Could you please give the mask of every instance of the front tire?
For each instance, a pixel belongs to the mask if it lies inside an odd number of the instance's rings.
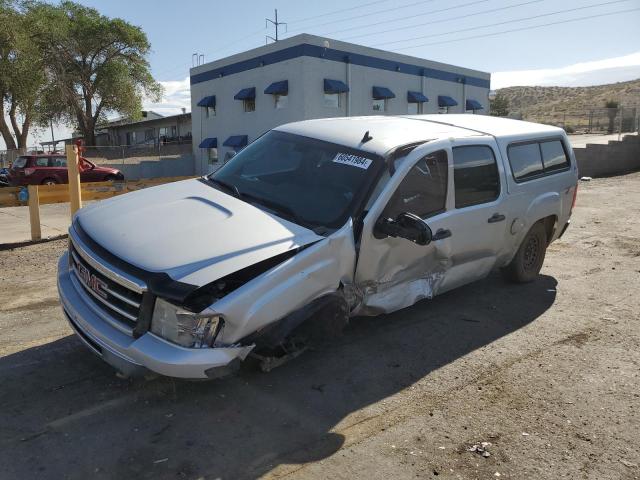
[[[514,258],[507,266],[501,270],[506,279],[515,283],[529,283],[536,279],[543,265],[548,243],[545,226],[542,222],[536,222],[531,228],[524,238]]]
[[[59,183],[56,179],[52,178],[46,178],[40,183],[43,185],[55,185]]]

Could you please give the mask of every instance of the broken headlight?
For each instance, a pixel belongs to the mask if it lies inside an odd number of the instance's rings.
[[[188,348],[203,348],[212,347],[217,336],[223,325],[223,320],[221,316],[213,314],[199,314],[191,312],[159,298],[156,301],[151,324],[151,332],[169,341]]]

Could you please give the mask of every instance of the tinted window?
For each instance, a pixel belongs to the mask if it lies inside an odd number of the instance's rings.
[[[441,150],[430,154],[417,162],[404,178],[394,193],[382,215],[386,218],[395,218],[401,213],[406,212],[413,213],[422,218],[426,218],[444,210],[446,198],[448,165],[446,152]]]
[[[515,180],[524,180],[528,178],[542,174],[544,170],[542,160],[538,143],[527,143],[529,144],[513,145],[508,148],[508,156]]]
[[[565,169],[569,167],[569,163],[562,145],[561,141],[555,140],[556,141],[542,142],[540,145],[545,172]]]
[[[53,157],[52,160],[51,166],[56,167],[66,167],[67,166],[66,157]]]
[[[499,196],[500,188],[499,176],[495,157],[491,148],[487,146],[467,146],[465,147],[454,147],[453,152],[455,196],[455,207],[459,208],[493,201]]]
[[[49,165],[49,158],[47,157],[39,157],[35,159],[34,165],[38,167],[48,167]]]

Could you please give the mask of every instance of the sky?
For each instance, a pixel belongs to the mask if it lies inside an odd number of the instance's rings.
[[[280,37],[285,38],[300,33],[309,33],[493,73],[491,89],[515,85],[541,85],[582,86],[630,80],[640,77],[640,0],[326,0],[322,1],[278,0],[271,2],[260,0],[223,1],[215,0],[183,0],[179,2],[164,0],[79,0],[83,4],[96,8],[104,15],[121,18],[144,29],[153,47],[149,59],[153,75],[165,87],[165,96],[160,104],[146,104],[145,108],[167,115],[179,113],[182,106],[190,110],[188,75],[193,53],[202,54],[207,62],[263,45],[266,35],[274,36],[273,26],[265,27],[265,17],[273,18],[276,7],[280,21],[288,24],[280,27]],[[50,132],[34,132],[31,142],[50,139]],[[68,128],[57,126],[54,133],[58,139],[70,133]]]

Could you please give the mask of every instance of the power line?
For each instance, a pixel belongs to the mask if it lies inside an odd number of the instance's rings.
[[[397,6],[390,8],[367,13],[351,17],[347,17],[323,23],[318,24],[314,24],[300,28],[294,29],[291,32],[301,31],[310,28],[315,28],[342,22],[358,19],[364,18],[369,16],[376,15],[390,11],[409,7],[432,2],[437,0],[421,0],[413,3]]]
[[[339,10],[332,11],[327,13],[316,15],[311,16],[291,21],[289,23],[293,24],[294,23],[300,23],[308,20],[315,19],[332,15],[343,12],[355,10],[364,7],[389,1],[390,0],[379,0],[370,2]]]
[[[467,40],[487,37],[500,35],[510,33],[556,25],[570,23],[589,19],[598,18],[625,13],[640,11],[640,8],[619,11],[594,15],[554,22],[538,25],[519,28],[484,34],[437,42],[426,43],[407,47],[403,47],[394,51],[398,52],[399,51],[407,50],[421,47],[458,42]]]
[[[629,0],[614,0],[612,1],[568,9],[532,16],[500,22],[462,29],[416,37],[407,38],[393,41],[374,44],[372,46],[390,45],[415,40],[435,37],[486,28],[513,23],[545,17],[587,9],[631,1]]]
[[[326,33],[326,36],[347,31],[351,31],[355,29],[368,28],[370,27],[408,19],[448,11],[490,1],[488,0],[475,0],[475,1],[442,9],[429,11],[424,13],[390,19],[370,24],[360,26],[356,26],[345,29],[338,30]],[[400,27],[391,30],[403,29],[408,27]],[[375,34],[383,33],[378,31]],[[365,35],[371,35],[375,33],[371,33]],[[542,0],[534,0],[537,1],[544,1]],[[346,37],[349,38],[356,38],[354,37]]]
[[[399,30],[421,27],[426,25],[437,24],[448,22],[479,15],[486,14],[518,7],[542,2],[547,0],[531,0],[526,2],[482,11],[463,15],[459,15],[443,19],[426,22],[399,27],[395,27],[387,30],[378,30],[374,32],[355,35],[353,36],[345,37],[344,40],[347,40],[392,32]],[[430,12],[426,12],[428,13],[412,16],[410,19],[432,13]],[[376,24],[366,26],[378,25]]]

